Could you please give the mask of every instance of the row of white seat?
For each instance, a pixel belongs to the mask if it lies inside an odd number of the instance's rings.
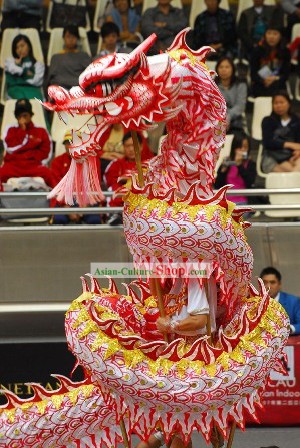
[[[300,184],[300,173],[272,173],[266,174],[261,171],[262,145],[262,135],[261,124],[264,117],[270,114],[272,109],[271,98],[267,97],[259,97],[254,100],[253,113],[251,131],[252,138],[260,142],[259,151],[256,164],[258,176],[259,175],[265,178],[266,188],[299,188]],[[64,151],[64,147],[62,143],[64,135],[67,129],[81,129],[82,132],[87,128],[87,124],[92,122],[95,118],[91,115],[79,115],[71,118],[67,125],[59,119],[58,113],[54,113],[51,129],[52,140],[56,143],[56,149],[55,154],[58,155]],[[8,100],[5,105],[1,129],[1,137],[2,139],[6,128],[16,122],[14,115],[15,100]],[[38,126],[46,127],[44,112],[42,105],[36,100],[31,100],[33,108],[33,122]],[[270,202],[275,205],[282,204],[291,204],[298,203],[300,199],[299,195],[278,195],[270,195]],[[216,168],[216,172],[225,157],[229,157],[233,135],[226,135],[225,144],[220,153]],[[282,216],[289,217],[294,217],[300,215],[297,210],[288,211],[270,211],[266,214],[271,217],[278,217]]]
[[[69,116],[68,124],[65,124],[59,117],[57,113],[54,113],[51,128],[51,134],[53,141],[57,143],[62,140],[67,129],[76,129],[87,130],[87,124],[91,124],[94,119],[92,115],[81,115]],[[270,115],[272,107],[271,104],[271,97],[259,97],[254,99],[251,131],[251,135],[254,140],[261,142],[262,140],[262,135],[261,124],[264,117]],[[7,100],[5,103],[3,117],[1,125],[1,138],[3,138],[4,132],[7,127],[8,126],[16,122],[14,115],[14,109],[16,100]],[[38,101],[33,99],[31,103],[33,107],[33,122],[37,125],[46,128],[46,124],[43,106]],[[230,147],[231,142],[229,137],[227,135],[226,156],[229,155],[228,151],[228,147]],[[225,157],[222,152],[222,157]]]
[[[6,59],[12,56],[12,40],[19,34],[25,34],[30,40],[33,47],[33,54],[37,61],[44,62],[44,56],[41,42],[38,31],[32,28],[21,29],[15,28],[9,28],[4,30],[2,37],[2,43],[0,53],[0,67],[4,69]],[[63,35],[63,28],[55,28],[50,32],[50,37],[47,55],[47,65],[50,65],[51,59],[54,54],[63,50],[64,42],[62,35]],[[91,56],[91,51],[86,29],[80,27],[79,29],[81,49]],[[3,70],[1,85],[0,103],[4,105],[7,99],[6,90],[6,80],[5,71]],[[99,42],[99,52],[101,43]]]

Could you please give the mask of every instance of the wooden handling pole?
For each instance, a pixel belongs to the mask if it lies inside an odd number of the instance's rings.
[[[130,448],[130,445],[127,433],[125,426],[124,420],[122,417],[120,420],[120,426],[123,439],[124,447],[125,448]]]
[[[213,425],[212,434],[213,432],[213,437],[211,441],[214,448],[220,448],[220,434],[215,423]],[[207,334],[210,338],[208,340],[209,344],[213,345],[212,337],[211,322],[211,317],[210,308],[209,311],[207,315],[207,324],[206,326],[207,330]],[[204,280],[204,285],[206,296],[208,302],[209,304],[209,299],[208,301],[209,296],[208,281],[206,277]]]
[[[136,164],[138,173],[138,178],[139,186],[143,188],[145,184],[144,177],[142,169],[141,158],[139,143],[136,131],[131,131],[131,133],[134,145],[135,157]],[[159,281],[160,280],[156,278],[155,280],[154,278],[154,284],[155,292],[157,296],[158,300],[158,306],[160,314],[161,317],[165,317],[165,312],[163,300],[163,296],[161,288]]]
[[[234,436],[236,427],[236,423],[234,422],[233,422],[231,427],[229,436],[226,448],[231,448],[232,446]],[[217,439],[215,444],[213,444],[214,448],[220,448],[221,444],[221,435],[218,430],[216,425],[214,423],[213,430],[213,431],[215,435],[215,439]],[[207,334],[209,337],[209,342],[212,346],[213,345],[212,336],[211,326],[210,311],[207,316],[208,316],[207,326]],[[207,279],[204,279],[204,285],[207,299],[208,301],[209,294],[208,287],[208,283]]]
[[[135,131],[131,131],[131,133],[134,145],[135,159],[136,164],[137,168],[139,185],[141,188],[144,187],[145,184],[144,177],[142,169],[141,156],[138,138],[137,136],[137,132]]]
[[[225,448],[231,448],[232,446],[234,436],[236,428],[236,424],[235,420],[232,424],[230,431],[229,438],[227,443],[227,447]]]

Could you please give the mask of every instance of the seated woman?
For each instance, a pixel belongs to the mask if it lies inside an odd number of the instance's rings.
[[[251,93],[254,97],[263,96],[271,96],[277,91],[281,89],[286,89],[286,85],[290,72],[290,53],[285,45],[280,28],[270,25],[267,29],[261,43],[253,50],[250,63],[251,79]]]
[[[249,158],[249,139],[245,134],[241,134],[235,136],[232,142],[231,150],[229,158],[224,160],[218,171],[215,182],[215,188],[220,188],[228,184],[232,184],[234,189],[244,189],[253,187],[256,177],[256,163]],[[246,196],[232,196],[228,195],[227,199],[237,204],[242,205],[247,204],[248,200]]]
[[[66,26],[63,31],[64,49],[59,53],[53,55],[50,63],[47,84],[48,86],[54,84],[61,86],[67,89],[78,85],[78,79],[83,70],[91,63],[91,57],[86,52],[79,50],[80,38],[78,27],[72,26]]]
[[[225,99],[227,108],[227,133],[231,134],[237,132],[243,131],[243,115],[245,112],[247,97],[247,85],[243,82],[239,82],[236,77],[235,67],[232,59],[228,57],[221,57],[217,63],[216,67],[216,71],[218,75],[216,82]]]
[[[45,70],[45,67],[43,63],[36,60],[33,54],[33,50],[32,45],[29,39],[26,35],[19,34],[13,39],[12,46],[12,57],[6,59],[4,68],[6,77],[7,94],[8,98],[17,99],[30,99],[37,98],[44,101],[43,91],[42,88]]]
[[[111,11],[111,14],[106,17],[106,22],[111,22],[115,23],[118,27],[120,31],[120,38],[122,42],[127,44],[128,46],[131,41],[133,47],[141,41],[140,28],[140,17],[133,8],[130,8],[130,0],[113,0],[114,7]]]
[[[262,122],[263,148],[262,170],[266,173],[273,172],[287,172],[300,171],[300,120],[291,110],[291,101],[286,91],[280,91],[272,97],[272,111],[271,115],[264,118]]]

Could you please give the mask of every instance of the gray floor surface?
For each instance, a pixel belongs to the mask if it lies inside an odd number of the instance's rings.
[[[266,447],[266,448],[275,446],[279,448],[300,448],[300,427],[252,427],[246,429],[244,432],[238,429],[235,434],[232,446],[232,448],[259,448]],[[193,448],[202,448],[211,447],[211,445],[206,445],[205,440],[198,434],[193,435]],[[135,448],[138,441],[138,439],[133,435],[132,448]],[[118,448],[124,448],[121,444]],[[226,448],[226,443],[223,447]]]

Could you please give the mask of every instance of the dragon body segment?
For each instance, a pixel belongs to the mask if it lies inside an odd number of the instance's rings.
[[[124,198],[124,233],[136,266],[146,268],[152,264],[191,263],[197,266],[205,266],[207,277],[218,283],[219,291],[215,301],[224,314],[217,324],[214,340],[204,334],[192,341],[179,337],[167,343],[157,331],[155,322],[159,315],[157,298],[152,295],[147,281],[136,280],[120,293],[112,280],[108,289],[103,288],[91,277],[91,288],[83,279],[84,293],[73,302],[66,316],[66,333],[69,346],[87,373],[86,383],[77,385],[68,384],[67,389],[42,398],[43,406],[37,403],[39,396],[24,402],[8,394],[8,403],[0,409],[0,447],[34,447],[52,447],[47,431],[55,429],[54,447],[70,447],[116,445],[122,435],[116,424],[122,417],[129,435],[134,432],[144,440],[157,424],[161,425],[168,441],[175,430],[187,442],[193,430],[200,431],[208,442],[215,424],[227,438],[229,421],[234,421],[243,428],[245,411],[254,415],[271,369],[281,369],[279,359],[288,336],[288,318],[280,305],[270,298],[260,280],[258,292],[250,283],[253,265],[252,251],[247,243],[244,230],[248,225],[241,217],[246,208],[237,207],[226,199],[227,186],[214,194],[212,188],[216,161],[225,138],[225,102],[205,64],[205,56],[211,49],[206,47],[194,52],[186,46],[185,37],[187,30],[183,30],[165,54],[149,57],[144,55],[156,38],[151,36],[129,55],[117,54],[105,56],[91,64],[80,76],[79,85],[68,91],[58,86],[49,87],[50,102],[44,106],[61,114],[93,114],[94,120],[89,126],[90,134],[74,135],[71,153],[73,159],[70,171],[51,194],[70,204],[75,196],[80,205],[102,199],[95,163],[108,130],[113,123],[121,122],[128,130],[150,129],[153,122],[166,122],[168,134],[163,141],[160,154],[148,163],[142,186],[133,174],[130,190]],[[204,288],[204,279],[198,279],[199,288]],[[188,278],[184,284],[187,289],[193,282]],[[64,418],[68,422],[62,430],[60,423]],[[185,295],[184,288],[174,302]],[[165,307],[170,306],[165,296]],[[16,438],[11,435],[17,429]]]

